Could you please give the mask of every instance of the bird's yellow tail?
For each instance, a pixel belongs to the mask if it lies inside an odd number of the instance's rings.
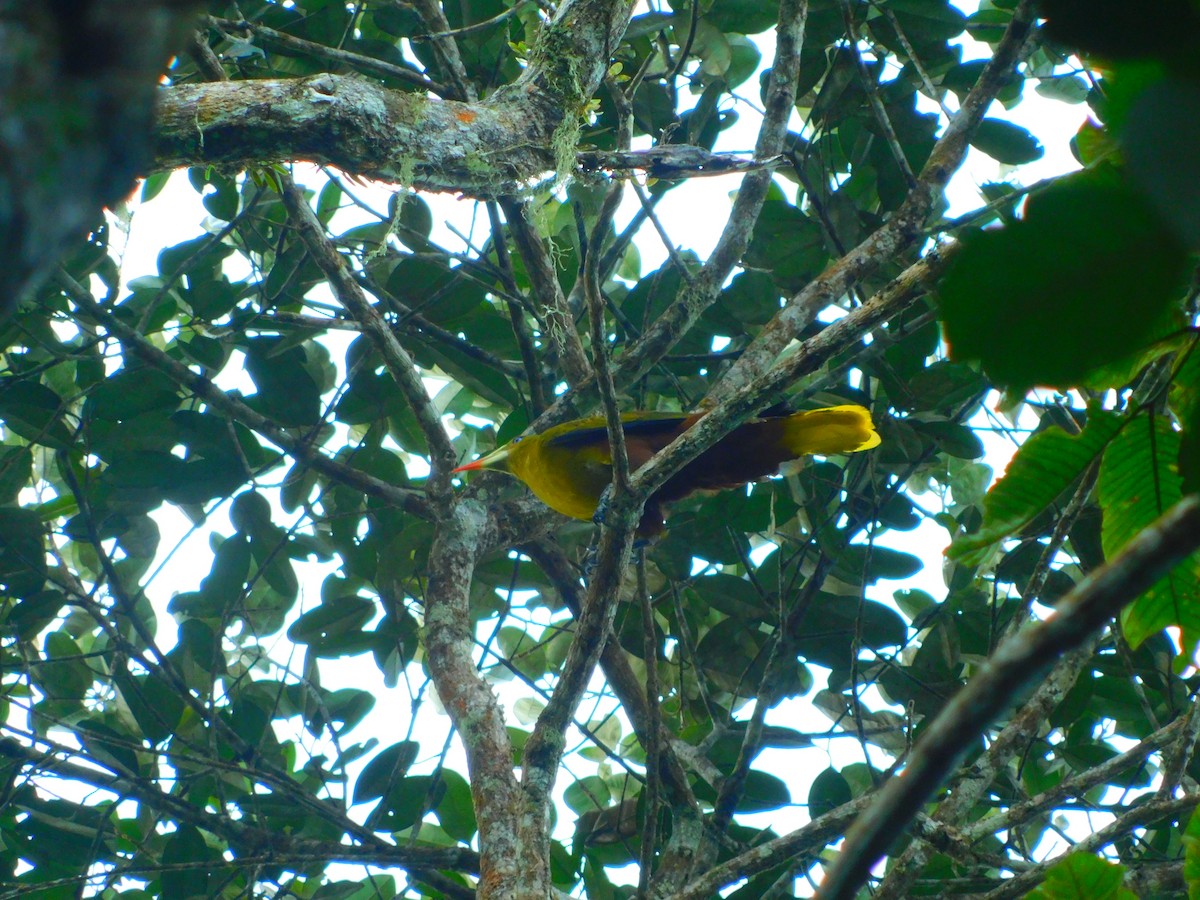
[[[854,452],[869,449],[878,445],[881,439],[874,427],[869,410],[861,406],[851,404],[792,414],[787,417],[785,431],[785,444],[795,457],[811,454],[825,455]]]

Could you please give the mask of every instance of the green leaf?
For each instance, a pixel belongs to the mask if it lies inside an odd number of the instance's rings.
[[[742,813],[761,812],[779,808],[791,804],[791,795],[785,782],[776,776],[757,770],[748,771],[742,795],[737,804],[736,810]]]
[[[820,224],[802,210],[786,201],[766,200],[755,226],[750,244],[745,257],[747,265],[769,270],[779,288],[789,292],[798,290],[806,284],[823,268],[828,257]]]
[[[1200,144],[1200,84],[1193,79],[1169,78],[1147,87],[1135,100],[1121,131],[1121,145],[1132,181],[1144,190],[1152,206],[1174,230],[1178,240],[1192,249],[1200,249],[1200,162],[1195,151]]]
[[[320,655],[324,655],[335,646],[342,646],[341,638],[360,637],[364,647],[371,642],[371,635],[363,630],[365,626],[374,616],[377,610],[375,603],[365,598],[354,596],[339,596],[320,605],[302,615],[288,630],[289,640],[309,645]]]
[[[257,389],[257,393],[247,399],[247,403],[258,412],[287,426],[313,425],[320,421],[321,406],[320,389],[306,367],[307,359],[305,349],[298,347],[284,347],[282,339],[271,337],[250,338],[245,347],[246,368]]]
[[[1125,867],[1102,858],[1084,853],[1071,853],[1064,857],[1047,871],[1045,881],[1026,896],[1032,900],[1138,900],[1137,895],[1123,886]]]
[[[833,576],[853,584],[873,584],[879,580],[902,580],[913,576],[922,570],[923,564],[919,557],[886,547],[853,544],[838,552]]]
[[[776,20],[776,10],[769,5],[753,0],[716,0],[704,18],[721,31],[749,35],[758,34],[773,26]]]
[[[56,392],[39,382],[17,377],[1,377],[0,382],[0,420],[13,432],[29,441],[58,449],[68,449],[72,442],[71,432],[63,420],[64,402]]]
[[[927,435],[940,450],[956,458],[970,460],[978,459],[984,455],[985,450],[982,442],[972,429],[955,422],[945,421],[922,422],[909,418],[908,423],[919,433]]]
[[[970,144],[1003,164],[1012,165],[1021,165],[1042,158],[1044,150],[1040,141],[1025,129],[1008,121],[994,118],[985,118],[971,139]]]
[[[843,775],[833,768],[827,768],[814,779],[808,795],[808,813],[812,819],[852,801],[853,795],[850,786]]]
[[[442,799],[435,808],[435,812],[442,827],[450,837],[463,842],[469,842],[478,830],[470,785],[464,777],[457,772],[443,768],[441,772],[441,781],[445,789]]]
[[[185,898],[214,896],[216,884],[222,883],[215,870],[218,866],[205,864],[220,864],[220,853],[214,848],[209,846],[200,831],[195,826],[181,824],[176,831],[166,837],[162,858],[165,868],[161,875],[163,896]]]
[[[321,712],[323,717],[327,712],[329,723],[341,723],[341,727],[335,729],[340,735],[350,731],[364,719],[374,706],[376,699],[373,693],[355,688],[344,688],[328,693],[325,697],[324,708]]]
[[[876,601],[829,594],[822,592],[816,598],[797,625],[794,637],[797,655],[809,662],[833,668],[849,669],[854,650],[865,648],[875,650],[903,645],[907,635],[907,627],[903,619],[892,609]]]
[[[386,748],[374,756],[363,769],[355,782],[353,790],[353,803],[357,804],[383,797],[387,792],[391,783],[405,775],[419,753],[419,743],[412,741],[401,741]]]
[[[1053,502],[1103,451],[1122,425],[1122,419],[1114,414],[1096,410],[1089,414],[1087,425],[1079,435],[1073,436],[1058,428],[1050,428],[1029,438],[1016,453],[1002,478],[994,485],[985,498],[983,523],[977,532],[956,537],[946,552],[948,557],[969,566],[982,565],[1000,542],[1016,533]]]
[[[1176,317],[1187,255],[1138,195],[1111,177],[1085,173],[1067,177],[1028,202],[1025,219],[1004,229],[967,235],[939,290],[942,318],[953,359],[979,359],[995,383],[1022,391],[1036,384],[1065,387],[1081,383],[1094,369],[1141,352]]]
[[[29,447],[0,447],[0,505],[10,505],[15,503],[22,489],[26,487],[32,477],[33,469],[33,456]]]
[[[45,548],[45,530],[39,516],[32,510],[13,508],[0,508],[0,585],[5,593],[17,598],[27,598],[39,594],[46,582],[47,568]]]
[[[506,626],[499,633],[498,642],[504,656],[515,669],[532,681],[539,679],[546,673],[546,659],[545,646],[529,636],[524,629]]]
[[[1105,554],[1110,560],[1131,540],[1182,497],[1181,480],[1177,468],[1180,436],[1163,416],[1136,420],[1116,437],[1105,453],[1097,485],[1098,496],[1104,513],[1102,539]],[[1184,630],[1184,646],[1194,646],[1200,639],[1200,609],[1194,601],[1200,594],[1200,552],[1182,562],[1123,611],[1122,619],[1126,637],[1133,648],[1168,625],[1179,625]]]
[[[1189,898],[1195,898],[1200,895],[1200,811],[1194,810],[1189,819],[1182,838],[1185,853],[1184,858],[1184,879],[1187,886]]]

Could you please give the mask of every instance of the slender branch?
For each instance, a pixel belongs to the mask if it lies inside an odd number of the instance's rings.
[[[154,783],[133,773],[117,770],[116,763],[89,758],[87,767],[61,758],[76,751],[55,743],[53,752],[40,752],[11,738],[0,739],[0,757],[29,766],[47,775],[110,792],[119,796],[135,798],[156,812],[206,830],[227,840],[239,854],[236,863],[244,864],[240,853],[265,853],[272,858],[301,855],[308,859],[410,866],[415,868],[448,869],[471,872],[478,871],[479,855],[466,848],[400,847],[377,840],[365,846],[291,837],[281,832],[267,832],[225,816],[216,815],[162,790]]]
[[[1056,522],[1052,533],[1033,571],[1022,592],[1021,604],[1007,629],[1014,634],[1028,621],[1034,603],[1040,600],[1055,558],[1091,497],[1099,470],[1098,460],[1088,467],[1074,493]]]
[[[426,490],[432,504],[443,516],[451,500],[450,471],[456,464],[456,455],[413,360],[375,307],[369,303],[344,258],[336,251],[313,211],[289,175],[280,174],[283,202],[306,248],[324,274],[334,294],[350,315],[362,325],[365,333],[382,357],[390,375],[405,398],[425,438],[430,456],[431,473],[426,482]]]
[[[991,786],[999,773],[1040,731],[1052,711],[1057,708],[1092,658],[1099,640],[1099,634],[1093,634],[1083,645],[1062,658],[1024,706],[989,745],[986,751],[969,767],[957,775],[953,788],[939,806],[933,818],[938,825],[946,827],[959,825]],[[922,840],[915,840],[890,867],[876,894],[880,900],[900,900],[911,895],[910,890],[928,856],[928,844]]]
[[[765,375],[727,396],[718,407],[703,417],[638,471],[634,479],[634,488],[651,494],[682,466],[771,402],[785,388],[803,376],[817,370],[830,359],[862,341],[863,336],[876,326],[899,315],[919,297],[928,282],[943,270],[955,244],[945,252],[931,251],[866,303],[852,311],[800,345]]]
[[[1010,25],[976,82],[934,147],[914,186],[900,207],[885,224],[797,293],[760,333],[709,396],[719,400],[768,371],[785,347],[808,321],[804,313],[816,303],[821,309],[844,295],[852,284],[874,271],[921,235],[924,221],[965,157],[970,136],[975,132],[993,98],[1010,79],[1031,31],[1034,17],[1033,0],[1021,0]]]
[[[815,857],[831,842],[838,839],[844,832],[846,827],[871,801],[871,796],[863,796],[824,814],[788,834],[761,844],[711,868],[676,893],[670,896],[669,900],[708,900],[724,888],[738,881],[775,867],[797,857],[811,855]]]
[[[873,77],[864,60],[859,49],[860,37],[849,0],[840,0],[848,39],[846,48],[854,60],[862,88],[877,124],[896,164],[910,189],[916,186],[916,178],[882,101],[879,96],[878,81]]]
[[[1131,541],[1120,555],[1090,575],[1059,603],[1052,617],[1004,640],[973,680],[957,693],[925,731],[902,774],[885,785],[847,835],[845,847],[829,871],[819,893],[820,900],[849,900],[869,875],[871,866],[955,765],[982,727],[1006,706],[1012,696],[1054,658],[1081,645],[1095,631],[1175,565],[1200,547],[1200,497],[1188,496]]]
[[[591,371],[570,311],[547,247],[526,215],[528,211],[524,202],[510,198],[500,201],[511,235],[528,274],[533,292],[545,322],[546,336],[563,371],[564,380],[573,385],[580,385],[590,378]]]
[[[523,304],[511,298],[507,303],[511,323],[522,361],[523,369],[529,389],[533,417],[540,415],[546,406],[544,381],[532,331],[526,319],[526,313]],[[512,263],[504,233],[499,206],[494,202],[489,202],[487,206],[493,246],[497,259],[501,279],[508,293],[514,297],[520,295],[513,272]]]
[[[639,857],[639,894],[644,895],[651,883],[657,846],[659,812],[661,801],[661,773],[663,758],[663,726],[659,701],[660,687],[658,671],[659,644],[658,631],[646,578],[645,552],[640,550],[637,562],[637,598],[641,613],[643,634],[643,657],[646,668],[646,697],[649,716],[646,751],[646,786],[645,819],[641,836],[641,851]]]
[[[219,389],[211,380],[176,361],[95,301],[87,290],[64,274],[60,274],[60,280],[74,304],[114,336],[126,350],[195,394],[215,411],[250,428],[295,458],[301,460],[326,477],[424,518],[431,518],[431,511],[426,501],[412,491],[402,489],[359,470],[327,457],[307,438],[297,436]]]
[[[1069,853],[1091,854],[1127,836],[1137,828],[1162,820],[1180,821],[1190,815],[1200,804],[1200,795],[1192,795],[1178,799],[1156,799],[1131,809],[1108,824],[1076,843]],[[1003,882],[1000,886],[982,896],[982,900],[1004,900],[1026,896],[1030,890],[1043,880],[1047,870],[1061,860],[1061,856],[1046,861],[1029,870]]]
[[[651,711],[641,680],[634,670],[625,651],[609,634],[600,658],[600,665],[605,677],[629,719],[643,748],[650,746]],[[711,784],[720,776],[714,766],[691,745],[671,735],[664,735],[667,739],[662,742],[663,760],[663,781],[669,792],[672,805],[696,807],[696,801],[683,768],[685,764]],[[578,619],[582,613],[582,591],[577,572],[558,545],[541,539],[520,548],[540,566],[555,587],[574,617]]]
[[[720,789],[712,817],[712,826],[719,832],[725,832],[731,823],[737,804],[741,800],[752,764],[761,749],[766,712],[780,700],[778,685],[782,684],[788,668],[795,665],[792,635],[800,633],[797,626],[822,588],[833,561],[828,555],[822,554],[790,614],[781,617],[764,671],[757,690],[752,714],[746,725],[737,760],[733,770]]]
[[[267,43],[285,48],[295,53],[344,65],[356,70],[392,78],[442,97],[450,97],[450,88],[432,80],[411,68],[397,65],[372,57],[310,41],[253,22],[208,16],[205,21],[209,27],[224,32],[245,32]]]
[[[714,302],[730,273],[747,248],[771,181],[772,169],[763,168],[748,172],[743,178],[727,222],[713,251],[693,283],[682,289],[676,302],[657,319],[621,359],[617,373],[619,382],[632,382],[650,369],[692,326],[704,310]],[[795,93],[808,11],[808,0],[781,0],[776,35],[776,50],[765,94],[766,108],[756,143],[754,158],[759,160],[774,159],[784,150],[787,134],[787,125],[795,103]]]
[[[1187,725],[1176,741],[1169,746],[1163,756],[1161,784],[1157,793],[1158,797],[1165,799],[1172,796],[1187,776],[1187,769],[1194,757],[1200,737],[1200,705],[1193,701],[1188,706],[1182,721]],[[1193,790],[1196,783],[1189,778]]]
[[[522,783],[529,808],[536,815],[544,815],[565,746],[565,732],[594,669],[609,632],[621,589],[622,575],[628,565],[636,515],[635,509],[614,504],[601,535],[595,568],[585,596],[573,639],[553,696],[539,717],[531,736],[527,739],[522,758]]]
[[[440,3],[435,0],[416,0],[413,4],[427,30],[427,36],[442,69],[449,78],[454,90],[453,99],[464,100],[475,100],[477,95],[467,73],[454,37],[449,34],[450,26]]]
[[[1059,803],[1066,797],[1078,797],[1095,787],[1109,782],[1118,774],[1132,767],[1144,765],[1148,755],[1162,749],[1185,733],[1184,720],[1176,720],[1143,739],[1126,751],[1099,765],[1064,780],[1053,787],[1027,800],[1021,801],[967,826],[962,831],[963,839],[972,842],[982,840],[1027,821]]]

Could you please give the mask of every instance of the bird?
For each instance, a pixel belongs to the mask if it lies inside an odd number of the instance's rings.
[[[636,533],[642,540],[658,537],[665,529],[664,508],[669,504],[700,491],[729,489],[776,474],[782,464],[810,454],[828,455],[869,450],[881,442],[868,410],[861,405],[849,404],[808,411],[774,414],[776,407],[734,429],[678,471],[647,499]],[[491,452],[452,470],[452,474],[480,470],[505,471],[522,481],[547,506],[567,516],[585,521],[594,519],[603,494],[612,481],[612,458],[604,416],[592,416],[562,423],[539,433],[518,437]],[[705,413],[634,411],[621,414],[630,471],[635,471],[701,418]]]

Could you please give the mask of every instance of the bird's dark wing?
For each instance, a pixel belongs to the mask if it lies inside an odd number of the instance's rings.
[[[639,438],[660,448],[670,442],[683,428],[689,416],[685,414],[666,415],[649,418],[640,418],[623,422],[623,430],[627,438]],[[553,437],[546,441],[548,445],[562,448],[581,447],[599,443],[607,443],[607,427],[602,423],[595,427],[578,428]]]

